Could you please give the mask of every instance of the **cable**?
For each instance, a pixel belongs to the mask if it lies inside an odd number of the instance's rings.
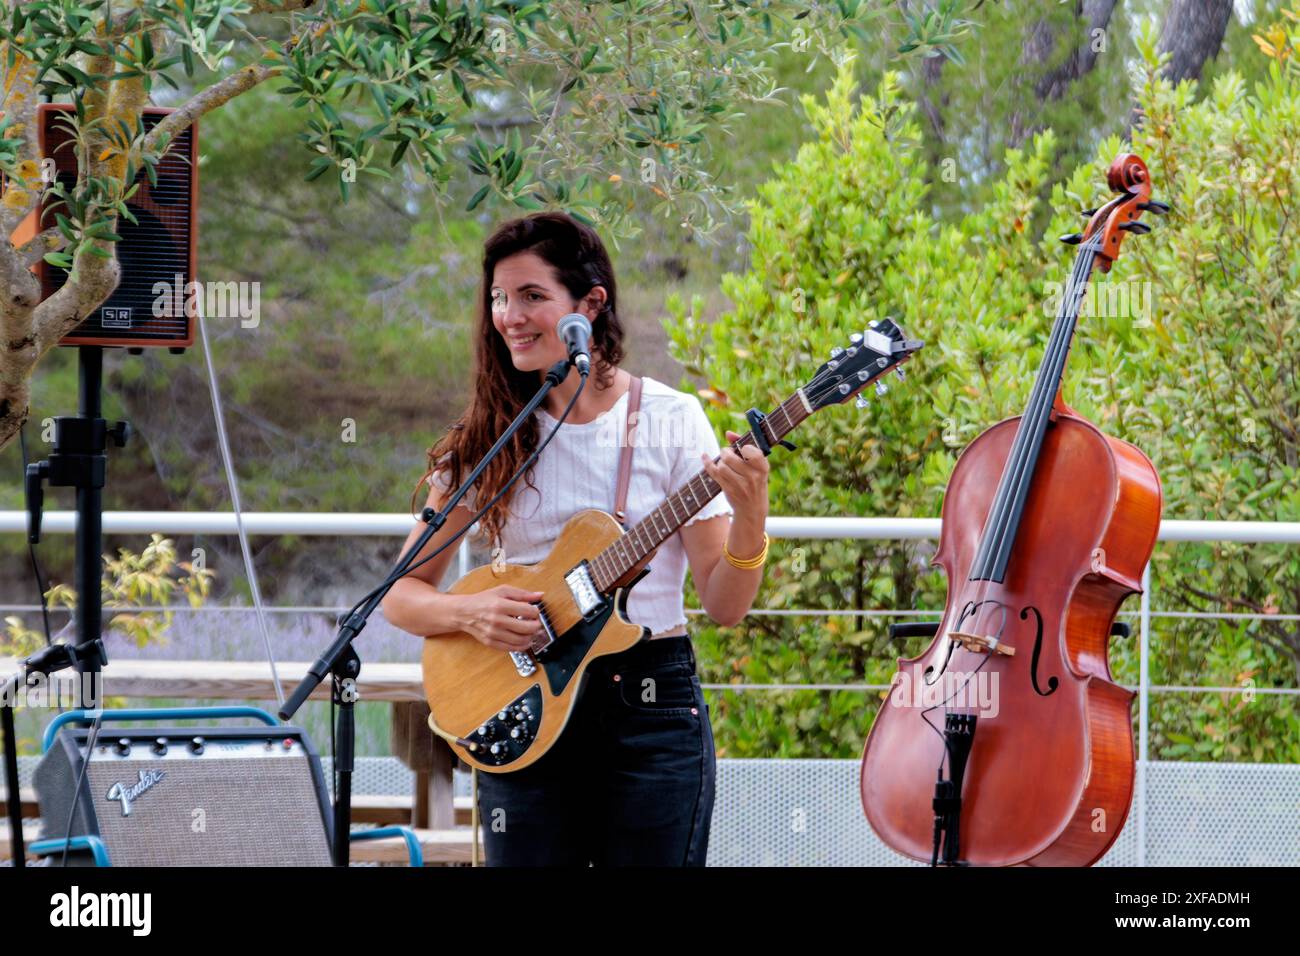
[[[512,486],[528,469],[547,446],[566,419],[577,399],[585,386],[586,377],[580,379],[579,385],[560,417],[543,442],[515,472],[502,488],[483,506],[479,509],[465,525],[450,538],[427,556],[419,561],[394,570],[386,580],[359,599],[341,619],[345,620],[351,617],[362,605],[381,592],[387,589],[407,574],[431,560],[462,537]]]
[[[272,648],[268,625],[246,530],[243,523],[241,503],[227,434],[222,405],[202,308],[197,308],[197,318],[209,381],[211,398],[219,445],[232,502],[239,542],[261,633],[265,647],[278,704],[283,706],[285,699]]]
[[[46,586],[36,553],[35,543],[31,541],[29,536],[28,544],[30,559],[37,583],[42,615],[45,638],[48,646],[53,646],[50,626],[48,605],[46,597]],[[20,429],[19,433],[23,475],[25,480],[27,467],[29,462],[25,439],[25,426]]]
[[[564,422],[585,386],[586,376],[580,378],[578,386],[558,420],[544,440],[516,471],[495,496],[479,509],[465,525],[424,559],[413,564],[408,562],[406,566],[394,569],[384,581],[361,598],[339,619],[345,621],[353,616],[361,606],[377,595],[384,592],[404,576],[435,557],[460,539],[525,472],[547,446]],[[331,693],[330,704],[331,749],[333,792],[336,801],[338,797],[340,782],[338,764],[334,696]],[[335,833],[335,840],[347,837]],[[472,855],[477,856],[477,843]]]
[[[81,794],[89,763],[92,758],[94,748],[102,722],[103,708],[97,710],[87,738],[86,752],[83,758],[76,785],[70,810],[65,828],[61,866],[66,868],[68,861],[68,853],[75,813]]]

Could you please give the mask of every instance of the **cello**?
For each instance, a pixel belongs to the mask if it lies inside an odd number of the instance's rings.
[[[861,799],[868,821],[883,842],[905,856],[939,865],[1092,865],[1117,839],[1131,804],[1135,767],[1131,709],[1134,693],[1113,682],[1107,653],[1114,620],[1123,599],[1141,591],[1141,576],[1154,548],[1162,507],[1161,483],[1152,462],[1134,445],[1103,432],[1064,403],[1059,391],[1084,292],[1093,270],[1109,271],[1127,235],[1149,232],[1141,213],[1166,213],[1170,207],[1152,200],[1148,169],[1139,157],[1125,153],[1108,168],[1108,186],[1119,195],[1092,211],[1085,232],[1061,238],[1079,249],[1025,412],[985,429],[960,455],[944,496],[940,544],[933,560],[946,574],[949,595],[933,641],[919,657],[902,659],[865,743],[860,772]]]

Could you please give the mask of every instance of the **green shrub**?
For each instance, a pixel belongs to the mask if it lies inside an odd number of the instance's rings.
[[[1113,138],[1064,182],[1048,182],[1056,140],[1049,130],[1007,156],[988,203],[952,222],[934,219],[914,107],[900,97],[895,76],[886,74],[874,96],[858,96],[846,66],[822,102],[801,98],[814,132],[792,161],[777,166],[750,206],[751,267],[721,280],[733,308],[708,320],[699,301],[668,300],[670,345],[709,398],[716,428],[742,426],[746,407],[771,408],[805,382],[831,349],[871,320],[891,315],[927,346],[909,367],[909,379],[862,414],[847,406],[820,413],[793,436],[799,451],[776,453],[771,482],[773,515],[936,516],[959,451],[990,424],[1022,411],[1056,311],[1051,300],[1074,260],[1054,237],[1079,228],[1078,210],[1109,199],[1104,170],[1124,145]],[[1151,167],[1155,196],[1176,206],[1151,237],[1130,241],[1110,275],[1094,274],[1095,309],[1081,320],[1064,385],[1068,402],[1106,431],[1136,443],[1154,459],[1165,485],[1166,518],[1294,519],[1300,507],[1297,483],[1296,280],[1300,265],[1287,225],[1292,203],[1300,96],[1294,74],[1279,70],[1251,93],[1230,73],[1199,103],[1191,85],[1174,90],[1157,77],[1153,33],[1137,38],[1144,59],[1137,97],[1147,116],[1132,147]],[[889,643],[881,617],[751,615],[741,627],[698,630],[705,681],[744,683],[889,683],[894,658],[921,649]],[[776,542],[756,608],[942,608],[943,575],[928,566],[933,542]],[[719,748],[727,756],[854,756],[859,752],[880,695],[820,690],[715,694],[712,703]],[[1267,607],[1295,612],[1300,601],[1300,563],[1295,546],[1161,546],[1154,566],[1156,607],[1238,611]],[[1294,622],[1241,624],[1233,654],[1222,655],[1227,629],[1212,622],[1162,618],[1152,640],[1154,681],[1245,687],[1294,686],[1300,645]],[[1209,695],[1153,695],[1153,757],[1204,754],[1189,744],[1220,732],[1233,741],[1214,753],[1216,759],[1300,760],[1300,725],[1292,698],[1255,694],[1247,707]],[[1117,679],[1136,683],[1136,640],[1115,647]]]

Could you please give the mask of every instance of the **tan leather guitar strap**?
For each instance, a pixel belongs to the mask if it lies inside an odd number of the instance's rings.
[[[627,497],[630,479],[631,463],[634,449],[633,438],[636,431],[643,380],[639,377],[633,376],[629,387],[627,413],[625,424],[624,442],[622,446],[617,479],[614,517],[625,527]]]

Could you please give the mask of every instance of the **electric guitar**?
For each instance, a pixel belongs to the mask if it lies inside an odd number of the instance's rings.
[[[592,659],[625,650],[650,635],[650,629],[625,618],[627,593],[649,570],[648,563],[658,547],[722,490],[703,470],[638,523],[624,531],[612,515],[594,508],[577,513],[566,523],[547,557],[535,565],[486,565],[469,572],[447,590],[454,594],[475,593],[505,584],[543,593],[539,608],[543,631],[527,651],[506,652],[490,648],[464,632],[428,636],[423,649],[423,681],[431,713],[428,724],[470,765],[492,773],[519,770],[535,762],[555,743],[567,722]],[[784,437],[819,409],[857,397],[859,408],[868,404],[860,392],[874,381],[879,395],[887,391],[880,377],[899,366],[924,344],[910,339],[888,318],[851,337],[846,348],[835,348],[810,381],[767,416],[753,408],[746,414],[752,430],[734,443],[736,449],[752,443],[767,455],[776,444],[794,448]]]

